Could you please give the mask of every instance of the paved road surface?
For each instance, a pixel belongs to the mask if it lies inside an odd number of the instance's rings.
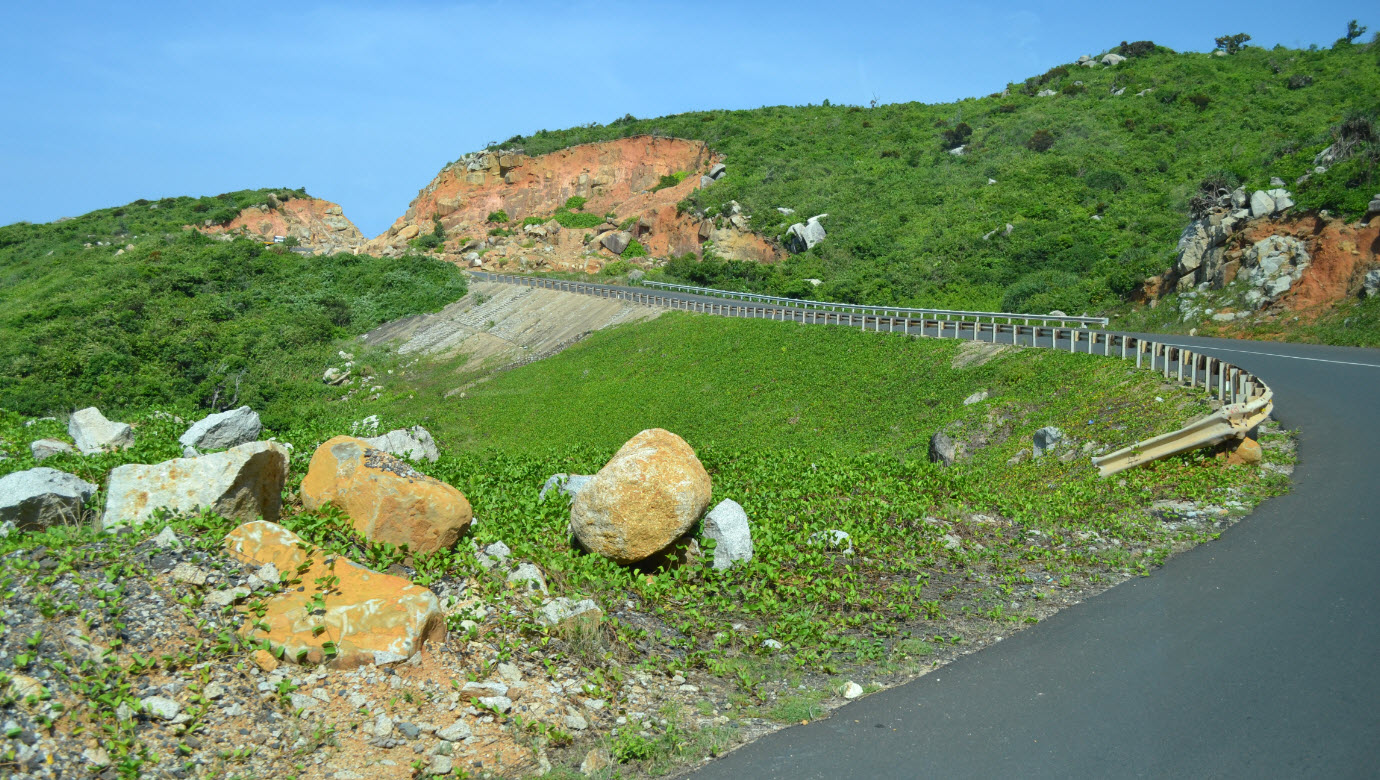
[[[1275,416],[1287,427],[1300,429],[1300,460],[1291,494],[1271,500],[1213,542],[1175,557],[1151,576],[1127,582],[1040,624],[906,685],[865,698],[816,723],[777,732],[704,767],[696,778],[1139,777],[1374,777],[1380,774],[1380,477],[1376,448],[1380,435],[1380,350],[1185,338],[1176,341],[1229,360],[1264,378],[1275,392]]]

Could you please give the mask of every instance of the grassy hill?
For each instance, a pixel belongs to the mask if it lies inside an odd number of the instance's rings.
[[[251,240],[220,241],[183,228],[186,224],[230,220],[244,207],[268,202],[268,189],[201,198],[173,198],[133,203],[50,224],[21,223],[0,227],[0,352],[0,407],[30,414],[50,414],[93,404],[109,410],[175,403],[205,407],[247,402],[273,425],[286,424],[297,408],[331,396],[319,380],[338,339],[362,332],[388,319],[435,309],[465,294],[465,277],[451,265],[418,256],[387,260],[365,256],[304,257],[281,246],[266,247]]]
[[[792,221],[828,212],[826,241],[772,269],[745,263],[673,261],[670,274],[689,282],[840,300],[1019,311],[1090,310],[1114,304],[1145,277],[1171,267],[1175,243],[1188,218],[1190,200],[1205,179],[1265,189],[1273,175],[1288,181],[1300,208],[1327,208],[1354,219],[1379,187],[1375,122],[1380,110],[1380,46],[1340,43],[1330,49],[1245,48],[1229,56],[1176,52],[1142,43],[1115,48],[1130,58],[1114,67],[1062,66],[1010,86],[1006,93],[945,104],[777,106],[752,110],[696,112],[515,136],[502,144],[538,154],[581,143],[651,132],[704,140],[726,156],[730,175],[682,205],[716,215],[730,199],[741,203],[755,229],[780,236]],[[1301,186],[1293,185],[1347,120],[1358,121],[1373,134],[1354,157]],[[983,236],[1010,223],[1012,234]],[[809,277],[826,281],[817,291],[803,281]],[[797,214],[783,217],[776,207],[794,208]]]

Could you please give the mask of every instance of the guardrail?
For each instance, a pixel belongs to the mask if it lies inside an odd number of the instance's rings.
[[[1066,327],[1071,323],[1104,327],[1110,322],[1104,317],[1020,314],[956,310],[927,309],[886,306],[874,306],[789,298],[759,294],[650,281],[642,281],[641,285],[701,295],[759,302],[801,308],[817,308],[832,311],[852,311],[885,316],[926,316],[941,317],[946,320],[979,321],[986,319],[990,321],[1003,320],[1010,325],[1019,320],[1026,325],[1033,323],[1058,323]]]
[[[723,316],[855,327],[867,332],[892,333],[924,337],[951,338],[1027,347],[1050,348],[1136,361],[1136,366],[1160,373],[1165,380],[1203,391],[1223,404],[1219,410],[1180,429],[1092,459],[1103,477],[1173,454],[1245,436],[1268,417],[1273,407],[1273,393],[1264,381],[1226,361],[1173,344],[1145,340],[1136,336],[1054,324],[947,319],[935,316],[897,316],[776,306],[751,306],[659,296],[630,288],[527,276],[472,272],[475,276],[502,283],[616,299],[642,305]],[[1016,320],[1024,315],[1009,315]]]

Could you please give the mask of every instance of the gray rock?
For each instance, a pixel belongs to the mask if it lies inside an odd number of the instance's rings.
[[[192,425],[178,440],[182,445],[200,450],[220,450],[255,441],[262,430],[262,425],[258,414],[246,405],[239,408],[208,416]]]
[[[723,177],[726,173],[726,166],[722,163],[717,163],[710,168],[708,175],[711,179],[717,180]]]
[[[376,434],[381,422],[379,415],[368,415],[364,418],[351,424],[351,435],[359,436],[363,436]]]
[[[407,722],[400,722],[395,724],[395,729],[404,735],[408,740],[415,740],[421,733],[420,729],[414,724]]]
[[[976,404],[988,399],[990,397],[988,391],[984,389],[976,392],[964,399],[963,404],[966,406]]]
[[[933,434],[929,443],[929,457],[931,461],[945,467],[952,465],[955,461],[959,452],[959,445],[949,436],[941,431]]]
[[[1266,192],[1257,190],[1251,195],[1250,202],[1251,214],[1252,218],[1258,218],[1272,214],[1276,209],[1274,200]]]
[[[791,208],[785,207],[777,207],[776,209],[780,214],[789,216],[794,214],[795,210]]]
[[[739,561],[746,562],[753,558],[753,544],[748,517],[742,507],[735,501],[727,499],[720,503],[706,515],[702,523],[702,531],[704,536],[715,541],[713,568],[717,570],[726,570]]]
[[[164,550],[181,551],[185,546],[171,527],[165,526],[161,532],[154,538],[153,542],[156,547]]]
[[[846,685],[843,693],[844,699],[855,699],[861,697],[863,694],[863,688],[855,682],[849,681]]]
[[[456,720],[454,723],[437,731],[436,736],[440,739],[449,742],[456,742],[465,740],[472,736],[472,731],[469,725],[462,720]]]
[[[501,541],[497,541],[480,550],[476,548],[476,556],[480,564],[487,570],[506,563],[511,554],[510,548]]]
[[[1237,276],[1251,287],[1246,296],[1247,301],[1254,305],[1267,305],[1289,290],[1300,277],[1311,261],[1304,242],[1290,236],[1268,236],[1250,247],[1242,258],[1243,272]]]
[[[417,460],[438,461],[439,451],[430,433],[423,426],[415,426],[408,429],[397,429],[381,436],[363,439],[372,447],[406,459]]]
[[[172,699],[162,696],[152,696],[141,699],[140,702],[146,714],[153,718],[169,721],[177,717],[180,711],[180,705]]]
[[[700,184],[701,188],[705,188],[713,184],[715,181],[714,179],[706,175],[702,175],[700,178]]]
[[[1368,298],[1380,295],[1380,269],[1373,269],[1367,272],[1363,282],[1363,296]]]
[[[1238,188],[1230,194],[1230,201],[1233,209],[1242,209],[1247,207],[1249,200],[1244,188]]]
[[[762,640],[761,647],[772,650],[781,650],[784,646],[780,641],[773,639]]]
[[[454,760],[451,756],[439,754],[433,754],[431,758],[426,770],[426,775],[437,777],[443,777],[451,775],[454,770]]]
[[[1274,202],[1274,213],[1278,213],[1286,210],[1295,205],[1290,193],[1287,190],[1280,188],[1268,190],[1266,193]]]
[[[1051,89],[1045,89],[1040,91],[1035,95],[1038,97],[1049,97],[1054,96],[1058,94],[1055,90]]]
[[[634,282],[642,280],[646,275],[644,271],[640,269],[632,269],[627,276],[628,280]]]
[[[207,508],[224,517],[247,522],[258,519],[277,521],[281,506],[281,493],[288,467],[289,453],[284,446],[275,442],[252,442],[222,452],[190,459],[175,459],[155,465],[134,464],[116,467],[109,475],[107,504],[98,526],[108,532],[130,524],[140,524],[153,516],[154,510],[161,507],[176,513],[188,513]]]
[[[67,443],[54,439],[41,439],[32,442],[30,446],[31,452],[36,461],[41,461],[49,457],[60,454],[77,453],[76,449]]]
[[[1376,198],[1369,202],[1367,209],[1367,214],[1380,214],[1380,196],[1377,196]]]
[[[540,625],[554,626],[559,625],[574,618],[597,618],[602,616],[602,611],[592,599],[586,599],[576,602],[564,597],[558,597],[545,604],[537,613],[536,620]]]
[[[70,474],[46,467],[37,467],[24,471],[14,472],[0,478],[0,522],[12,522],[19,531],[40,530],[59,524],[74,524],[81,515],[84,503],[95,493],[98,487]]]
[[[609,231],[601,236],[599,240],[602,245],[615,255],[620,255],[626,250],[632,239],[632,235],[624,231]]]
[[[343,384],[349,378],[350,374],[349,370],[344,371],[335,367],[330,367],[324,373],[322,379],[323,383],[335,386]]]
[[[4,520],[6,521],[0,522],[0,539],[4,539],[17,532],[17,528],[12,521]]]
[[[574,713],[566,716],[563,720],[564,725],[568,728],[575,731],[583,731],[588,729],[588,723],[586,719],[578,713]]]
[[[793,253],[800,253],[812,248],[826,238],[826,232],[819,222],[820,219],[829,216],[826,214],[811,217],[804,223],[795,223],[789,227],[785,238],[786,248]]]
[[[544,501],[549,491],[554,490],[559,494],[565,495],[572,502],[578,492],[586,486],[593,477],[589,475],[568,475],[564,473],[552,475],[544,484],[539,494],[539,503]]]
[[[807,540],[812,545],[823,546],[829,549],[842,552],[849,555],[853,554],[853,548],[850,535],[844,531],[836,529],[814,532]]]
[[[1270,182],[1270,186],[1277,188],[1282,188],[1286,186],[1286,184],[1281,178],[1277,177],[1271,177]]]
[[[537,590],[544,594],[547,594],[547,585],[543,574],[538,567],[530,563],[521,563],[507,577],[507,582],[529,590]]]
[[[126,449],[134,444],[134,433],[128,424],[113,422],[105,418],[97,408],[89,407],[73,413],[68,423],[68,433],[73,439],[77,449],[86,455],[94,454],[113,449]]]
[[[1053,426],[1047,426],[1036,431],[1033,437],[1033,453],[1035,458],[1039,458],[1059,445],[1064,440],[1064,434],[1061,429]]]

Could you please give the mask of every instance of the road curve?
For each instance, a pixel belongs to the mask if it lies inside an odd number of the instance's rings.
[[[1371,777],[1380,771],[1380,477],[1373,448],[1380,439],[1380,350],[1164,336],[1153,337],[1227,359],[1266,380],[1275,392],[1275,415],[1285,427],[1299,429],[1299,460],[1291,493],[1268,501],[1216,540],[1172,558],[1151,576],[1128,581],[1009,638],[908,684],[864,698],[817,722],[776,732],[703,767],[696,778],[1137,777]]]

